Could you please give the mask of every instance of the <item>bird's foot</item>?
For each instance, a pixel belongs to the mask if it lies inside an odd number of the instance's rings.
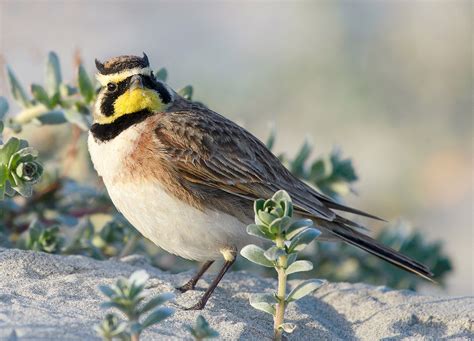
[[[179,287],[176,287],[176,289],[182,293],[184,293],[190,290],[194,290],[195,288],[196,283],[194,281],[190,281],[185,284]]]
[[[188,311],[191,310],[201,310],[205,308],[207,301],[208,300],[202,300],[202,299],[197,302],[199,303],[197,303],[191,307],[185,308],[183,309]]]

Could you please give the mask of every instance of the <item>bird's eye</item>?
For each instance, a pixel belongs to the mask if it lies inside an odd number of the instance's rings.
[[[108,83],[107,86],[108,91],[113,92],[117,90],[117,85],[114,83]]]

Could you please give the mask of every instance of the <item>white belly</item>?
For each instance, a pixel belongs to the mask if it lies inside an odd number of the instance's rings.
[[[130,183],[107,186],[109,195],[117,208],[129,221],[135,227],[147,238],[168,252],[178,255],[184,258],[201,261],[212,260],[222,257],[221,251],[233,247],[239,249],[252,241],[246,230],[245,225],[235,218],[227,214],[211,210],[201,211],[169,195],[157,184],[142,185]]]
[[[222,256],[221,251],[232,246],[238,249],[256,240],[246,233],[245,225],[235,218],[227,214],[211,210],[202,211],[195,208],[167,193],[159,183],[117,181],[121,176],[120,172],[123,166],[123,160],[129,155],[144,127],[142,123],[128,129],[112,140],[104,143],[97,143],[90,134],[88,139],[89,149],[94,166],[99,174],[103,179],[109,194],[115,206],[137,230],[157,245],[169,252],[185,258],[200,261],[213,260]]]

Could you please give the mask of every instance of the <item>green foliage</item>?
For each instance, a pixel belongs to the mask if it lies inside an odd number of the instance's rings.
[[[255,245],[247,245],[241,251],[241,255],[255,264],[274,268],[277,274],[278,282],[278,291],[274,294],[260,294],[251,296],[250,303],[254,308],[272,315],[274,319],[274,325],[275,339],[281,340],[283,331],[290,333],[295,329],[294,324],[284,323],[284,314],[287,304],[297,300],[313,292],[323,285],[325,281],[314,279],[305,281],[298,285],[288,294],[286,292],[287,276],[299,272],[311,271],[314,265],[309,261],[297,260],[298,253],[319,236],[320,232],[314,228],[311,220],[305,219],[293,221],[293,205],[287,191],[278,191],[269,200],[259,199],[254,202],[255,223],[247,226],[247,233],[273,243],[274,245],[265,250]]]
[[[280,160],[287,166],[290,171],[298,177],[312,184],[323,193],[331,197],[336,200],[341,201],[343,197],[352,191],[352,185],[358,178],[354,168],[350,159],[346,159],[342,157],[342,153],[339,149],[335,149],[328,155],[321,156],[312,161],[309,161],[313,148],[307,141],[305,141],[294,158],[290,161],[285,154],[279,156]],[[267,141],[267,147],[271,149],[275,143],[276,135],[273,130]]]
[[[38,182],[43,170],[42,166],[36,161],[37,157],[37,152],[33,149],[29,147],[27,141],[14,138],[10,138],[6,143],[0,146],[0,200],[3,200],[5,194],[13,196],[15,191],[24,196],[31,196],[32,192],[32,185]]]
[[[63,83],[60,66],[59,58],[54,52],[50,52],[46,64],[45,83],[45,87],[37,84],[32,84],[30,88],[32,96],[32,100],[28,97],[23,87],[10,67],[7,67],[7,71],[12,97],[23,110],[13,117],[7,122],[10,127],[16,131],[21,130],[21,126],[30,122],[36,123],[40,125],[45,124],[61,124],[67,122],[74,124],[83,130],[87,130],[90,124],[90,106],[95,98],[95,91],[93,83],[85,71],[82,65],[78,65],[78,70],[77,85],[72,85]]]
[[[193,92],[193,87],[190,85],[183,87],[182,89],[178,90],[178,94],[179,94],[184,98],[190,100],[192,100]]]
[[[145,329],[158,323],[171,316],[174,312],[173,308],[165,307],[159,307],[175,297],[172,293],[166,293],[158,295],[146,301],[147,296],[144,290],[145,285],[149,278],[148,274],[144,270],[140,270],[133,273],[128,279],[123,278],[118,279],[115,285],[107,286],[99,286],[100,291],[107,297],[108,301],[102,304],[102,308],[115,308],[127,317],[127,322],[121,322],[116,314],[107,314],[105,319],[100,325],[96,326],[96,330],[101,337],[106,340],[111,340],[117,338],[127,340],[138,340],[140,335]]]
[[[25,231],[25,235],[23,239],[20,240],[19,245],[26,249],[45,252],[50,253],[55,253],[59,252],[63,242],[63,238],[59,235],[59,226],[54,226],[46,227],[41,223],[35,220],[30,225],[27,231]]]
[[[205,339],[216,338],[220,335],[219,334],[216,330],[212,329],[209,324],[206,320],[202,315],[199,315],[194,326],[187,325],[185,326],[186,328],[194,338],[197,341],[198,341]]]
[[[176,271],[188,269],[191,263],[167,255],[141,237],[135,230],[115,209],[104,189],[97,185],[97,179],[90,182],[72,180],[58,164],[59,152],[52,151],[49,160],[46,155],[41,155],[42,167],[38,162],[35,151],[28,147],[25,142],[11,136],[22,129],[23,125],[32,123],[40,125],[62,124],[68,131],[81,131],[75,146],[71,141],[70,148],[84,149],[85,134],[91,122],[91,105],[95,98],[95,86],[93,78],[88,76],[83,67],[78,65],[76,69],[76,81],[68,82],[63,79],[58,56],[52,51],[47,58],[44,84],[34,84],[28,87],[23,87],[11,68],[6,68],[12,97],[21,110],[13,115],[6,116],[9,106],[5,98],[0,97],[0,160],[0,194],[8,193],[4,200],[0,200],[0,245],[8,247],[31,247],[23,243],[33,220],[47,229],[58,227],[54,235],[62,242],[52,251],[57,253],[86,255],[99,259],[122,256],[133,253],[138,253],[148,256],[152,263],[167,270]],[[299,253],[305,260],[296,261],[287,270],[301,278],[324,278],[341,281],[362,281],[377,284],[385,284],[397,288],[407,288],[416,289],[423,281],[380,260],[343,243],[327,243],[322,242],[312,244]],[[293,158],[283,154],[279,158],[297,176],[316,187],[325,194],[340,201],[351,191],[357,176],[350,159],[342,157],[341,152],[336,150],[329,154],[312,158],[313,147],[306,141]],[[442,283],[452,267],[439,242],[429,243],[416,231],[399,231],[399,225],[387,225],[376,238],[380,241],[431,266],[437,276],[436,280]],[[260,259],[269,267],[254,266],[238,259],[234,269],[242,268],[273,276],[275,271],[264,254]],[[167,69],[161,68],[154,73],[157,79],[166,81],[168,77]],[[308,264],[303,261],[317,263],[319,267],[303,272],[291,272],[296,269],[308,269]],[[181,94],[190,99],[193,95],[193,88],[188,86],[181,90]],[[276,134],[273,129],[267,143],[270,149],[275,145]],[[266,235],[265,231],[255,226],[249,228],[249,233]],[[6,143],[2,144],[2,132],[5,128]],[[19,194],[34,194],[27,198],[19,198]],[[279,250],[275,249],[266,254],[271,257]],[[24,90],[31,89],[31,95]]]

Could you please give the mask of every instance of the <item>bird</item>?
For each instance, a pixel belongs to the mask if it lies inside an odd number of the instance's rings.
[[[187,309],[199,310],[203,309],[222,278],[235,261],[240,248],[257,241],[246,232],[246,226],[253,221],[253,202],[260,198],[270,198],[277,190],[285,190],[291,196],[297,215],[312,218],[315,227],[321,231],[321,239],[346,242],[430,281],[434,276],[428,267],[376,241],[362,231],[360,225],[339,215],[344,212],[375,219],[381,219],[363,211],[340,204],[293,175],[261,141],[246,129],[200,103],[182,97],[167,84],[155,78],[147,56],[144,52],[142,56],[125,55],[111,58],[104,62],[94,60],[98,71],[96,77],[100,86],[93,109],[93,121],[88,136],[88,149],[95,169],[102,180],[114,205],[141,234],[165,251],[203,264],[199,271],[186,283],[178,288],[181,292],[193,290],[201,277],[216,260],[224,260],[222,268],[197,303]]]

